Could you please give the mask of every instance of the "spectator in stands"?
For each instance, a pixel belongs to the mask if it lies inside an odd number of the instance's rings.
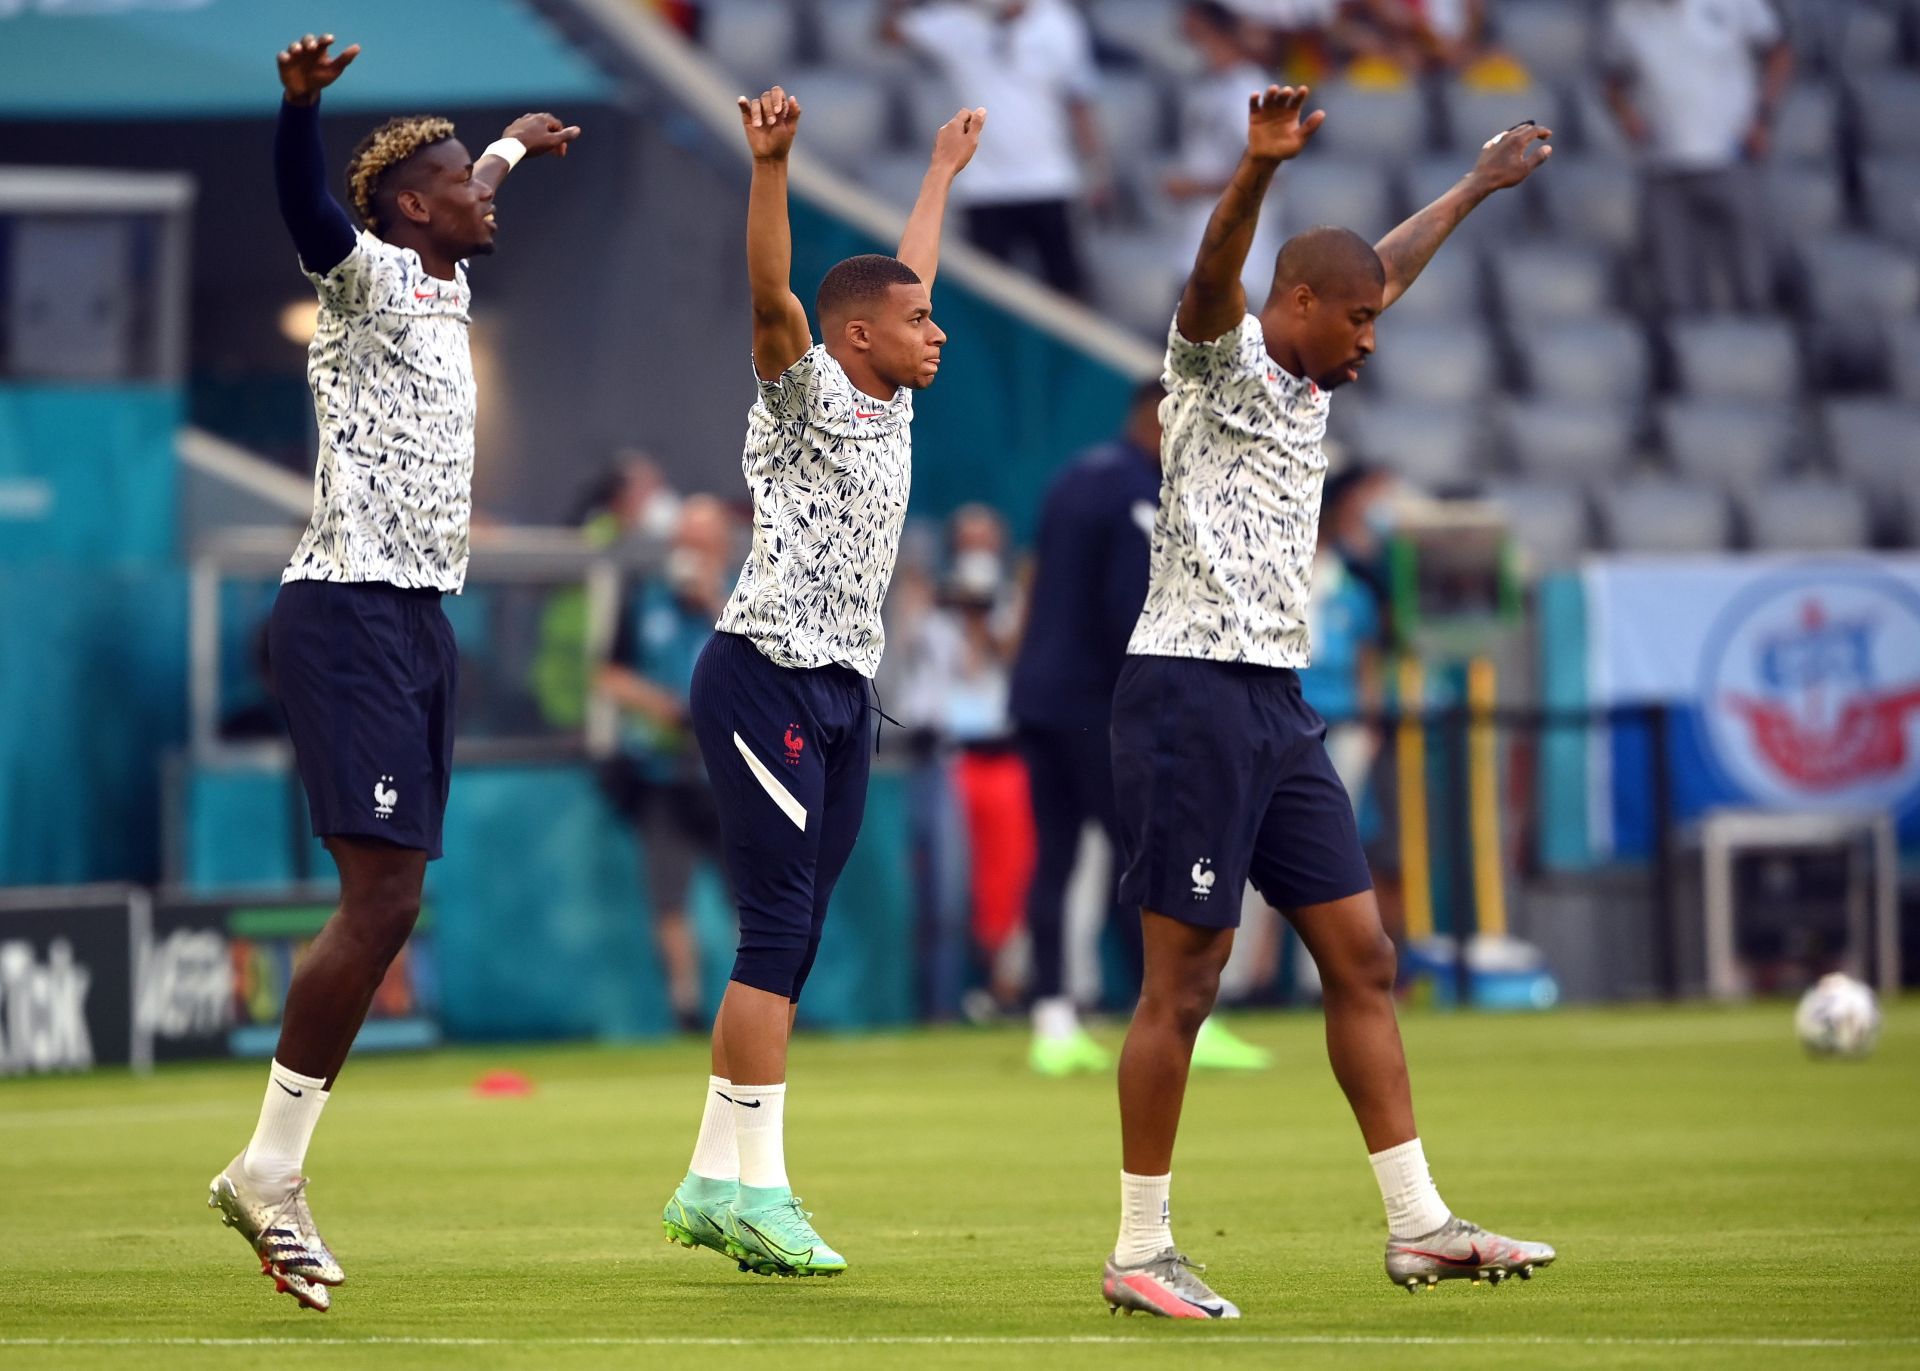
[[[739,560],[735,520],[725,504],[712,496],[696,495],[684,500],[663,575],[634,587],[622,602],[611,649],[597,676],[597,690],[620,708],[623,719],[621,754],[603,773],[610,800],[636,827],[646,868],[656,942],[668,975],[671,1008],[682,1032],[702,1032],[711,1019],[702,1006],[698,950],[686,904],[697,862],[705,858],[721,873],[717,808],[688,721],[688,697],[694,666],[728,597]]]
[[[1639,149],[1643,160],[1645,231],[1660,308],[1669,313],[1695,313],[1709,307],[1708,282],[1725,272],[1727,292],[1737,310],[1757,311],[1770,302],[1770,266],[1758,164],[1768,153],[1771,123],[1792,78],[1792,55],[1770,0],[1612,0],[1604,47],[1608,100],[1627,138]]]
[[[1231,9],[1242,19],[1242,39],[1251,57],[1278,80],[1294,84],[1316,83],[1333,75],[1341,66],[1344,44],[1337,30],[1342,21],[1342,0],[1227,0]]]
[[[1097,209],[1111,199],[1110,179],[1094,102],[1097,85],[1090,34],[1080,13],[1065,0],[941,0],[909,7],[907,0],[888,0],[880,21],[883,40],[911,47],[942,71],[956,97],[989,110],[994,124],[955,193],[966,207],[968,235],[977,246],[1010,263],[1031,252],[1043,279],[1056,289],[1078,298],[1086,294],[1086,274],[1073,220],[1073,205],[1084,192]]]
[[[1380,740],[1377,728],[1363,720],[1382,708],[1381,672],[1385,638],[1385,611],[1369,578],[1378,549],[1381,517],[1387,512],[1393,481],[1385,471],[1355,464],[1326,481],[1323,493],[1318,552],[1313,567],[1313,595],[1308,612],[1313,664],[1299,673],[1304,698],[1328,722],[1327,750],[1337,772],[1360,810]]]
[[[1201,57],[1202,70],[1181,93],[1178,148],[1173,168],[1163,183],[1164,194],[1184,211],[1178,250],[1184,267],[1202,238],[1215,205],[1245,151],[1248,98],[1268,85],[1268,74],[1247,53],[1242,19],[1220,0],[1194,0],[1183,7],[1182,24],[1185,37]],[[1264,301],[1271,285],[1271,268],[1281,241],[1277,215],[1264,217],[1247,260],[1244,283],[1250,303]]]
[[[1371,38],[1373,51],[1407,73],[1432,72],[1463,74],[1477,72],[1492,52],[1487,39],[1487,0],[1352,0],[1352,22]],[[1519,73],[1520,84],[1525,84],[1524,73]]]

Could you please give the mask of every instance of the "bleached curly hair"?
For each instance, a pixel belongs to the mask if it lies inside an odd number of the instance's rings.
[[[387,226],[381,222],[378,200],[383,180],[387,174],[423,149],[456,136],[454,124],[444,117],[419,115],[393,118],[371,131],[354,149],[347,168],[347,183],[354,210],[363,224],[373,233],[380,234]]]

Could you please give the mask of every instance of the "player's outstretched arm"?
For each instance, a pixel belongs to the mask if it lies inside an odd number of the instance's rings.
[[[806,354],[812,340],[804,308],[790,287],[792,249],[787,199],[788,160],[801,112],[800,103],[776,86],[756,98],[739,97],[738,104],[753,161],[748,217],[748,270],[753,310],[753,354],[756,371],[763,380],[774,381]]]
[[[1392,230],[1374,247],[1387,273],[1383,309],[1391,306],[1417,277],[1451,233],[1473,209],[1493,193],[1519,184],[1550,156],[1553,148],[1544,141],[1552,136],[1551,131],[1528,121],[1495,135],[1485,143],[1474,167],[1443,195]]]
[[[1239,325],[1247,310],[1241,276],[1256,230],[1261,207],[1280,163],[1298,155],[1324,120],[1324,110],[1300,116],[1309,88],[1272,86],[1249,98],[1249,143],[1208,224],[1179,306],[1177,325],[1182,336],[1193,343],[1212,342]]]
[[[473,177],[496,190],[521,158],[551,154],[564,159],[571,143],[580,136],[581,127],[567,125],[549,112],[525,114],[508,126],[499,140],[489,146],[475,163]]]
[[[276,55],[284,95],[276,127],[274,157],[276,193],[280,210],[304,267],[319,275],[328,273],[352,252],[356,239],[351,219],[327,189],[324,153],[318,122],[319,93],[336,80],[361,51],[357,43],[332,56],[328,52],[335,36],[308,34]]]
[[[938,130],[930,163],[897,250],[898,259],[913,270],[931,293],[938,266],[941,233],[952,183],[974,155],[988,114],[985,108],[962,109]]]

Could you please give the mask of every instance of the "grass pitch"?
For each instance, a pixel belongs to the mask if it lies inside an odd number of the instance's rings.
[[[1556,1243],[1561,1260],[1529,1284],[1445,1286],[1410,1297],[1383,1278],[1379,1203],[1355,1129],[1326,1067],[1317,1015],[1244,1018],[1237,1025],[1280,1056],[1271,1073],[1194,1078],[1173,1187],[1176,1236],[1247,1317],[1209,1326],[1108,1317],[1096,1284],[1116,1224],[1118,1145],[1112,1080],[1032,1078],[1018,1033],[953,1031],[798,1044],[788,1114],[790,1171],[823,1231],[853,1262],[845,1278],[783,1281],[743,1276],[716,1255],[668,1246],[657,1216],[690,1151],[706,1066],[699,1046],[473,1050],[350,1063],[310,1155],[315,1212],[352,1276],[324,1317],[273,1294],[239,1239],[202,1206],[207,1179],[246,1141],[265,1081],[258,1065],[166,1069],[155,1076],[0,1082],[0,1367],[420,1367],[781,1366],[1308,1367],[1883,1367],[1920,1365],[1920,1011],[1893,1004],[1878,1055],[1863,1063],[1808,1062],[1793,1042],[1789,1008],[1583,1011],[1536,1017],[1410,1015],[1405,1024],[1427,1149],[1448,1202],[1489,1227]],[[533,1078],[530,1098],[476,1098],[470,1083],[503,1066]]]

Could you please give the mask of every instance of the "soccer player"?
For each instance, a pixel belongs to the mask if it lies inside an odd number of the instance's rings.
[[[316,1230],[301,1172],[311,1136],[375,992],[418,917],[426,862],[441,855],[442,817],[449,787],[457,655],[439,597],[462,588],[468,557],[475,405],[464,259],[493,252],[495,191],[521,157],[564,152],[580,131],[545,113],[524,115],[475,161],[444,118],[396,118],[373,130],[353,152],[347,178],[361,231],[329,195],[318,125],[318,98],[360,53],[357,44],[331,56],[332,35],[307,35],[278,54],[283,98],[275,141],[275,179],[282,216],[321,302],[307,367],[320,431],[314,513],[286,571],[269,623],[269,655],[314,823],[339,869],[341,904],[296,965],[257,1129],[245,1149],[211,1182],[209,1202],[249,1242],[277,1289],[322,1312],[345,1273]]]
[[[1351,807],[1323,747],[1325,725],[1302,700],[1296,670],[1309,664],[1305,614],[1325,459],[1322,448],[1331,390],[1355,379],[1374,347],[1375,320],[1400,297],[1453,229],[1488,195],[1521,182],[1549,156],[1548,131],[1526,123],[1490,139],[1467,176],[1373,247],[1346,229],[1313,228],[1281,246],[1264,312],[1249,313],[1241,273],[1276,167],[1302,151],[1325,115],[1301,116],[1307,90],[1273,86],[1250,99],[1248,147],[1212,217],[1178,308],[1165,359],[1164,481],[1156,523],[1149,593],[1115,692],[1114,771],[1127,861],[1121,896],[1142,909],[1146,973],[1118,1069],[1123,1145],[1122,1226],[1101,1285],[1109,1306],[1185,1318],[1238,1317],[1238,1309],[1209,1288],[1173,1240],[1169,1211],[1171,1161],[1195,1034],[1213,1002],[1248,877],[1293,923],[1321,972],[1330,1062],[1357,1118],[1386,1205],[1388,1277],[1412,1290],[1452,1277],[1525,1277],[1554,1258],[1552,1248],[1488,1233],[1452,1214],[1434,1187],[1417,1133],[1393,1001],[1394,951],[1377,910]]]
[[[942,128],[896,256],[856,255],[829,270],[815,301],[824,342],[813,345],[806,311],[791,290],[786,164],[802,111],[799,102],[778,86],[738,104],[753,160],[747,235],[758,399],[750,411],[743,465],[755,510],[751,551],[730,601],[694,670],[690,701],[693,726],[717,798],[724,850],[739,913],[740,947],[714,1028],[711,1077],[690,1170],[664,1208],[668,1240],[723,1252],[748,1271],[787,1276],[835,1275],[848,1263],[819,1237],[789,1186],[783,1147],[786,1062],[793,1016],[816,954],[832,888],[848,859],[863,816],[872,748],[868,693],[884,644],[880,609],[892,574],[908,498],[912,393],[933,384],[947,335],[932,320],[930,297],[949,189],[978,146],[986,110],[962,110]]]

